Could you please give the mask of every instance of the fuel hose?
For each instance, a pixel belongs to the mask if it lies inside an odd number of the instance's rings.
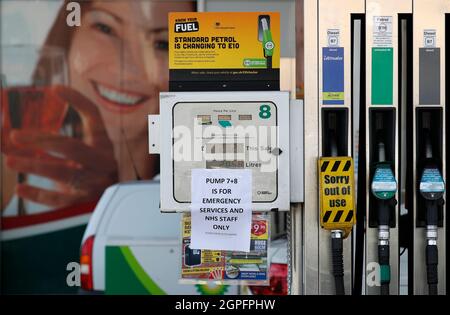
[[[389,206],[386,201],[380,201],[380,206],[378,219],[379,223],[378,240],[378,257],[380,268],[380,295],[389,295],[390,277],[390,257],[389,250],[390,252],[389,241],[390,236],[389,227]]]
[[[333,274],[335,281],[336,295],[345,295],[344,276],[343,250],[343,231],[339,230],[333,230],[331,233],[331,244],[332,256]]]

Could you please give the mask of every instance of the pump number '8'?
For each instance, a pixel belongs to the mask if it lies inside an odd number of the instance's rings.
[[[259,117],[263,119],[267,119],[271,117],[270,106],[268,105],[262,105],[261,104],[260,109]]]

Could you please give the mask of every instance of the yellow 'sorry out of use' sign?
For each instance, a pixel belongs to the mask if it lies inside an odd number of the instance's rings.
[[[355,222],[356,210],[354,207],[354,174],[353,159],[350,157],[321,157],[318,162],[319,180],[320,216],[321,225],[323,229],[333,230],[337,229],[346,230],[351,229]]]

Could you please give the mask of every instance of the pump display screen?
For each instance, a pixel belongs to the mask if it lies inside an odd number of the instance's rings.
[[[261,101],[229,102],[179,102],[174,105],[172,118],[173,128],[173,185],[174,199],[178,202],[190,203],[191,189],[191,170],[197,168],[215,169],[213,168],[251,169],[253,177],[253,202],[271,202],[277,199],[278,167],[278,155],[282,153],[278,148],[277,111],[277,105],[270,101]]]

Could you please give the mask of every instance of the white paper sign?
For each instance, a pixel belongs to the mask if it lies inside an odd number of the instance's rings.
[[[191,185],[192,189],[191,196],[191,248],[196,249],[224,250],[241,251],[247,252],[250,251],[250,246],[252,190],[252,174],[251,170],[211,169],[192,169]]]

